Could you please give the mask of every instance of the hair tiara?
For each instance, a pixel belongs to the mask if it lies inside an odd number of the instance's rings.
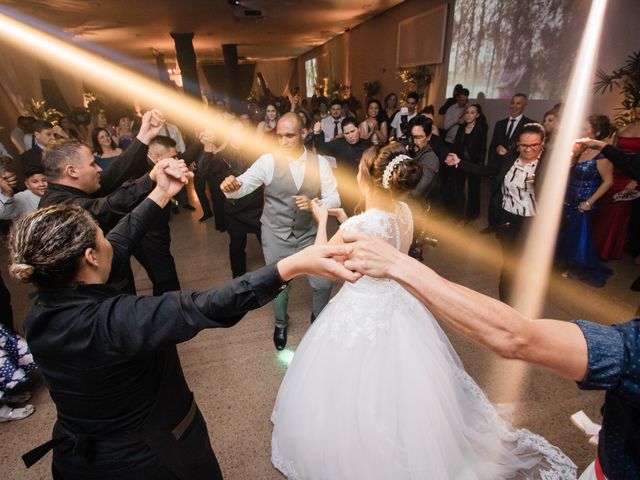
[[[401,154],[394,157],[388,164],[385,168],[382,179],[382,185],[384,189],[390,189],[389,183],[393,171],[398,165],[406,160],[411,160],[410,156],[403,154]]]

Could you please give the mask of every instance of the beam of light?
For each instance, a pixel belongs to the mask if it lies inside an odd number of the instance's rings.
[[[0,9],[0,40],[11,44],[16,48],[24,50],[26,54],[36,56],[45,61],[67,69],[79,77],[91,80],[100,86],[105,86],[122,100],[138,101],[147,106],[157,108],[172,122],[191,127],[195,130],[212,129],[219,135],[227,135],[228,122],[221,114],[211,111],[205,111],[201,101],[176,92],[152,79],[124,68],[116,63],[84,50],[72,44],[71,38],[62,34],[55,35],[41,31],[17,20],[8,14],[10,9]],[[254,135],[247,135],[243,151],[257,157],[266,151],[273,151],[277,147],[276,141],[268,137],[259,139]],[[49,26],[48,32],[54,28]]]
[[[514,294],[516,308],[530,318],[537,318],[541,311],[554,256],[555,246],[563,207],[565,192],[571,165],[571,147],[573,140],[579,137],[586,119],[586,109],[589,104],[591,85],[594,77],[595,63],[598,51],[607,0],[593,0],[588,18],[565,97],[566,101],[563,107],[559,128],[554,141],[554,147],[545,160],[548,167],[537,197],[538,212],[528,233],[522,258],[522,265],[516,279]]]
[[[537,213],[528,232],[513,291],[514,307],[530,318],[538,318],[543,307],[553,262],[557,237],[563,208],[565,192],[571,165],[571,147],[573,140],[579,137],[586,118],[586,108],[589,104],[590,93],[607,0],[593,0],[565,96],[565,101],[558,131],[555,137],[553,149],[545,160],[548,167],[537,197]],[[523,362],[510,362],[502,365],[492,374],[498,377],[511,379],[507,385],[506,398],[519,399],[524,390],[527,374],[527,365]]]

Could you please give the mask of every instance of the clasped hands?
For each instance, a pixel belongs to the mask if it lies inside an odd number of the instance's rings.
[[[189,170],[184,160],[179,160],[172,158],[167,158],[157,162],[149,174],[150,179],[155,182],[158,187],[170,197],[175,196],[189,181],[193,177],[193,173]]]
[[[314,275],[326,277],[335,280],[342,280],[354,283],[364,275],[379,278],[388,278],[392,276],[393,268],[401,263],[405,256],[384,240],[366,233],[343,231],[342,236],[345,244],[330,244],[310,246],[301,251],[278,262],[277,267],[282,280],[288,281],[299,275]]]

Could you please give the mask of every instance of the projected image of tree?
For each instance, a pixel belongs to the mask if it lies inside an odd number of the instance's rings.
[[[475,0],[458,0],[455,7],[452,45],[449,64],[449,93],[456,83],[461,83],[470,90],[472,98],[483,92],[487,98],[510,98],[515,92],[524,92],[534,99],[551,99],[560,98],[571,68],[590,2],[586,0],[535,0],[527,1]]]

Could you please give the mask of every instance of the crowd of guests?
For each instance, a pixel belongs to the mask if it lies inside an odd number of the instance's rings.
[[[422,260],[428,212],[438,212],[462,226],[481,217],[481,177],[490,178],[488,224],[480,233],[496,233],[505,257],[499,288],[500,299],[510,301],[513,272],[517,268],[524,232],[536,212],[536,191],[544,180],[545,154],[554,140],[562,109],[558,104],[538,123],[525,115],[527,96],[518,92],[509,103],[508,116],[495,122],[492,138],[488,139],[489,124],[480,104],[469,102],[469,91],[459,84],[438,111],[444,121],[436,126],[434,106],[419,108],[420,96],[412,91],[400,102],[397,94],[368,99],[362,112],[356,111],[348,100],[326,98],[320,90],[311,99],[295,94],[286,99],[266,98],[260,110],[242,103],[231,108],[225,100],[216,100],[214,107],[227,123],[226,135],[206,129],[190,137],[155,111],[108,120],[104,111],[96,113],[88,126],[73,123],[67,115],[52,123],[21,115],[11,135],[24,181],[19,184],[14,167],[5,159],[0,167],[0,219],[9,221],[47,205],[72,203],[84,206],[107,234],[125,213],[131,211],[153,188],[153,167],[164,158],[181,158],[195,173],[194,187],[202,210],[201,223],[213,220],[217,231],[228,233],[231,274],[234,279],[247,273],[246,248],[248,236],[253,234],[262,245],[267,262],[276,261],[312,243],[316,233],[311,214],[311,200],[321,197],[328,207],[342,207],[344,216],[358,213],[361,200],[356,180],[361,158],[369,148],[398,141],[421,166],[423,176],[407,196],[417,225],[410,254]],[[563,275],[601,287],[612,272],[600,262],[622,257],[625,246],[635,255],[640,254],[640,212],[637,183],[611,163],[600,151],[585,147],[574,153],[555,262]],[[132,253],[145,269],[152,282],[154,295],[181,289],[171,251],[169,221],[171,212],[179,213],[178,205],[193,211],[183,188],[166,207]],[[271,137],[294,158],[312,159],[319,177],[317,184],[308,183],[304,174],[289,181],[270,151],[257,160],[244,149],[249,134],[258,140]],[[640,153],[640,106],[635,106],[636,121],[615,133],[607,116],[591,115],[585,123],[584,135],[596,139],[609,139],[623,150]],[[274,344],[280,350],[287,343],[288,287],[274,304],[275,325]],[[309,280],[315,296],[311,322],[327,303],[332,288],[322,279]],[[135,293],[135,285],[128,261],[111,274],[110,279],[121,292]],[[14,332],[9,292],[2,283],[0,293],[4,332]],[[1,418],[15,419],[30,415],[32,408],[13,409],[7,395],[0,411]],[[296,198],[293,210],[278,203],[283,194]],[[19,359],[5,362],[19,370]],[[0,394],[13,388],[0,384]],[[640,278],[631,287],[640,291]],[[294,226],[283,226],[290,218]]]

